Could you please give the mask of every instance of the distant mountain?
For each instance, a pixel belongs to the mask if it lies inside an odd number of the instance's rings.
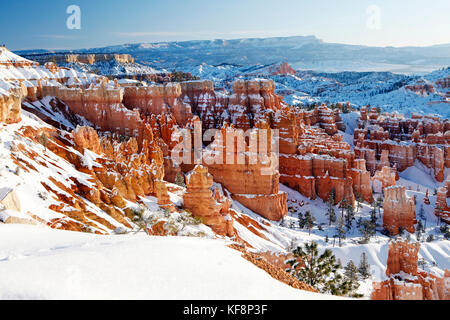
[[[133,55],[137,61],[161,68],[178,68],[188,65],[194,66],[204,64],[212,65],[231,64],[240,66],[255,65],[265,65],[285,61],[292,65],[294,69],[327,72],[356,71],[388,71],[398,73],[425,73],[445,67],[450,66],[450,44],[437,45],[426,47],[373,47],[332,43],[327,43],[313,36],[298,36],[294,37],[258,38],[226,40],[207,40],[172,42],[128,44],[101,48],[84,49],[72,51],[78,53],[128,53]],[[29,50],[16,52],[19,54],[28,56],[34,53],[42,53],[44,50]]]

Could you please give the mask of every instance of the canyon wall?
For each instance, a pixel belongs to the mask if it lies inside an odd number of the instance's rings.
[[[26,56],[31,60],[36,61],[43,64],[48,62],[65,63],[74,63],[93,64],[97,62],[112,61],[116,61],[119,63],[134,63],[134,59],[131,55],[127,54],[38,54]]]
[[[437,117],[431,116],[423,116],[412,114],[411,118],[407,119],[397,115],[379,115],[374,108],[368,110],[364,106],[361,110],[361,116],[358,129],[354,131],[355,152],[359,154],[370,163],[370,170],[374,175],[376,161],[384,162],[379,166],[387,166],[385,157],[387,152],[390,166],[395,166],[400,172],[414,165],[416,160],[420,161],[426,166],[433,169],[435,179],[440,182],[443,182],[445,178],[445,168],[449,168],[450,162],[449,143],[450,145],[450,124],[448,120],[443,120]]]

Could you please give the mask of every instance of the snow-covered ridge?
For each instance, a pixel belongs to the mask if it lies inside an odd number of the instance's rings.
[[[158,61],[163,68],[178,68],[188,65],[200,65],[204,63],[211,65],[231,64],[244,66],[253,65],[266,65],[286,61],[296,69],[334,72],[349,71],[389,71],[405,73],[427,72],[450,65],[450,46],[412,47],[399,48],[387,47],[374,47],[327,43],[313,36],[294,36],[292,37],[258,38],[246,39],[225,39],[128,44],[116,46],[78,50],[74,50],[74,53],[125,53],[132,54],[139,61],[153,62]],[[42,53],[42,50],[30,50],[18,52],[19,54]]]

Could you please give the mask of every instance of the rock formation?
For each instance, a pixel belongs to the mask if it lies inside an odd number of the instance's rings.
[[[448,121],[444,121],[437,117],[431,116],[423,116],[412,114],[410,119],[397,115],[379,115],[373,107],[368,115],[368,108],[362,108],[359,128],[354,131],[355,152],[363,158],[367,160],[369,172],[375,175],[375,165],[380,169],[386,166],[396,165],[398,170],[402,171],[414,165],[416,160],[420,161],[426,166],[433,169],[435,179],[440,182],[444,182],[444,170],[450,166],[449,139],[450,135]]]
[[[208,173],[208,169],[201,165],[197,165],[192,172],[189,173],[187,177],[187,190],[183,197],[185,208],[191,212],[196,217],[200,217],[204,223],[212,228],[218,234],[226,236],[234,236],[233,221],[230,215],[231,204],[225,197],[221,196],[219,190],[214,190],[214,195],[210,188],[213,186],[213,179],[212,175]]]
[[[380,171],[376,171],[375,175],[371,178],[373,191],[377,193],[382,193],[384,189],[396,185],[396,175],[392,168],[388,166],[384,166]]]
[[[385,195],[383,206],[384,211],[383,216],[383,227],[392,235],[398,235],[401,229],[413,233],[415,232],[414,226],[417,222],[416,220],[414,199],[408,198],[406,194],[406,188],[403,186],[393,186],[384,189]]]
[[[450,299],[450,284],[449,279],[450,273],[447,269],[443,279],[432,274],[419,270],[417,266],[420,243],[411,244],[406,241],[394,241],[389,246],[386,275],[390,278],[380,283],[375,282],[373,285],[374,289],[372,296],[372,300],[446,300]]]
[[[253,154],[255,163],[252,163],[251,154],[256,151],[251,149],[250,143],[243,141],[241,146],[238,139],[244,138],[241,132],[231,127],[225,125],[210,146],[211,153],[206,156],[204,160],[215,180],[220,183],[231,192],[233,198],[255,212],[268,219],[278,221],[287,215],[287,195],[283,192],[279,192],[279,174],[275,167],[275,160],[271,154],[271,129],[266,126],[265,130],[268,148],[265,155],[266,159],[259,158],[257,153]],[[254,140],[261,142],[260,131],[256,127]],[[214,161],[220,152],[222,161]],[[236,135],[237,141],[229,143],[228,139],[233,139]]]
[[[0,123],[4,123],[9,124],[16,123],[21,121],[21,106],[22,100],[24,96],[24,89],[27,90],[23,87],[16,87],[8,90],[9,91],[4,91],[0,90]]]
[[[134,59],[131,55],[127,54],[61,54],[32,54],[25,57],[43,64],[48,62],[65,63],[74,63],[93,64],[97,62],[112,61],[116,61],[119,63],[134,63]]]
[[[444,187],[442,187],[438,189],[436,202],[435,213],[437,217],[440,217],[440,219],[450,225],[450,177],[449,177],[446,182]]]

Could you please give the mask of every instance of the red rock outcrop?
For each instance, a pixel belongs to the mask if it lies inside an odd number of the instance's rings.
[[[269,71],[271,75],[295,75],[296,73],[296,71],[286,62],[284,62],[280,64],[273,67],[269,68]]]
[[[383,204],[384,213],[383,214],[383,227],[392,235],[398,235],[401,228],[411,233],[415,232],[414,226],[417,222],[416,220],[414,199],[408,198],[406,194],[406,188],[403,186],[393,186],[384,189],[385,196]]]
[[[180,97],[182,92],[180,84],[173,83],[169,83],[165,85],[142,87],[131,86],[124,88],[123,104],[128,108],[133,110],[137,108],[143,115],[158,115],[164,113],[172,113],[177,121],[177,123],[183,126],[192,118],[191,106],[183,102]]]
[[[280,130],[280,181],[308,197],[315,199],[317,195],[324,200],[328,200],[330,193],[334,188],[336,204],[345,199],[354,204],[354,191],[363,192],[367,199],[371,198],[370,182],[362,164],[354,163],[355,156],[347,143],[342,142],[342,135],[331,136],[322,129],[310,126],[311,122],[317,121],[316,116],[319,112],[311,113],[297,112],[286,110],[280,110],[275,115],[274,127]],[[350,172],[352,168],[356,169]]]
[[[170,195],[169,197],[167,186],[165,182],[160,180],[155,180],[154,185],[155,183],[155,193],[158,200],[158,205],[162,208],[169,211],[170,212],[174,212],[175,208],[174,204],[170,201]]]
[[[255,141],[260,143],[265,138],[260,136],[263,131],[266,135],[266,142],[267,150],[265,155],[266,159],[262,159],[258,157],[257,150],[253,150],[250,141],[246,143],[242,132],[226,125],[223,126],[219,135],[216,135],[215,141],[210,145],[211,157],[207,156],[204,160],[215,180],[220,183],[231,192],[233,199],[237,200],[250,209],[268,219],[278,221],[287,215],[287,195],[283,192],[279,192],[279,173],[275,167],[275,161],[271,152],[271,143],[272,139],[271,130],[267,125],[262,125],[253,131]],[[222,161],[214,161],[220,153]],[[238,137],[236,141],[230,142],[234,137]]]
[[[97,130],[116,132],[129,136],[136,136],[140,135],[143,128],[143,122],[138,109],[130,110],[124,107],[122,103],[123,95],[123,89],[116,87],[110,87],[106,80],[98,86],[91,87],[86,89],[81,87],[76,88],[72,88],[52,86],[43,86],[41,96],[55,96],[65,103],[72,111],[84,117],[93,124]]]
[[[363,159],[355,159],[353,163],[354,163],[354,167],[350,170],[349,169],[349,174],[352,178],[353,186],[355,194],[361,194],[364,200],[369,203],[372,203],[373,197],[371,185],[370,180],[370,172],[366,170],[366,161]]]
[[[447,269],[443,278],[418,270],[417,264],[420,243],[411,244],[406,241],[394,241],[389,246],[386,275],[390,278],[382,283],[373,283],[374,290],[371,295],[372,300],[446,300],[450,299],[450,273]]]
[[[74,141],[77,146],[82,149],[88,149],[99,155],[103,153],[103,151],[97,132],[91,127],[85,127],[77,126],[76,130],[72,131]]]
[[[97,62],[110,61],[114,60],[120,63],[134,63],[134,59],[131,55],[127,54],[69,54],[61,55],[57,54],[53,55],[43,54],[45,55],[34,55],[30,58],[41,63],[53,62],[60,63],[74,63],[93,64]]]
[[[2,122],[8,124],[16,123],[21,121],[21,106],[23,95],[23,90],[19,89],[10,89],[7,94],[2,94],[0,91],[0,123]]]
[[[402,171],[409,167],[414,166],[415,161],[419,160],[429,168],[434,170],[435,179],[441,183],[444,179],[444,170],[450,166],[449,140],[450,136],[447,132],[450,128],[448,122],[434,116],[424,116],[413,114],[409,120],[399,115],[380,115],[372,110],[369,116],[367,113],[367,108],[362,108],[359,129],[356,129],[354,133],[355,152],[363,156],[368,161],[368,168],[372,175],[375,174],[374,168],[374,162],[379,158],[378,170],[385,166],[396,165],[398,170]],[[368,150],[375,153],[375,158]]]
[[[435,211],[436,216],[442,218],[440,219],[450,225],[450,177],[449,177],[445,184],[445,186],[438,189],[437,194],[436,204]]]
[[[208,173],[208,169],[201,165],[197,165],[194,169],[187,177],[187,190],[183,197],[185,208],[189,210],[193,215],[193,216],[202,218],[203,223],[209,226],[218,234],[226,236],[234,236],[233,221],[230,215],[231,203],[224,197],[219,194],[220,190],[215,190],[214,195],[210,188],[213,186],[213,179],[212,175]]]
[[[384,189],[396,185],[396,175],[394,171],[391,167],[387,166],[384,166],[380,171],[377,171],[375,175],[371,178],[373,191],[377,193],[382,193]]]

